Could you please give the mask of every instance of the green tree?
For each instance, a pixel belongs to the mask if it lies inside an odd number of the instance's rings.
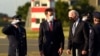
[[[92,14],[92,12],[96,9],[94,7],[90,6],[88,2],[90,1],[86,0],[77,0],[75,4],[73,4],[69,6],[67,2],[63,2],[60,0],[58,0],[55,4],[56,18],[60,20],[64,23],[66,21],[68,25],[69,20],[68,19],[68,12],[70,9],[69,10],[70,6],[72,6],[72,9],[74,9],[78,11],[80,15],[80,16],[85,13],[89,13]]]
[[[90,13],[90,14],[94,12],[95,8],[92,6],[90,6],[88,2],[90,1],[88,0],[78,0],[76,5],[72,5],[73,7],[73,9],[77,10],[80,14],[81,15],[85,13]]]
[[[56,2],[55,5],[56,17],[58,19],[62,21],[62,22],[67,21],[68,21],[68,15],[67,17],[68,13],[67,14],[68,10],[68,3],[66,2],[61,2],[60,0]]]
[[[28,2],[23,5],[24,6],[19,6],[16,13],[17,15],[21,15],[24,21],[25,20],[26,20],[27,15],[30,5],[31,5],[30,2]]]

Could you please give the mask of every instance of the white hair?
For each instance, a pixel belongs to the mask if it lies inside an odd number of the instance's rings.
[[[79,13],[75,10],[70,10],[69,13],[75,13],[77,17],[78,15],[79,17]]]

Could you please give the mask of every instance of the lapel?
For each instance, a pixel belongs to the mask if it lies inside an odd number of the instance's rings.
[[[75,34],[74,34],[75,36],[77,32],[78,32],[81,25],[81,20],[79,20],[78,24],[75,30]]]
[[[53,23],[53,32],[56,28],[57,26],[56,22],[57,22],[54,18]]]
[[[53,20],[53,31],[55,27],[55,20]]]
[[[43,26],[45,30],[45,31],[49,31],[49,25],[47,21],[45,21]]]

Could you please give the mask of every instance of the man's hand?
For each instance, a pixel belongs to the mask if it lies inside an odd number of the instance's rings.
[[[61,48],[59,48],[58,52],[60,56],[62,55],[63,51],[63,49]]]
[[[12,25],[16,28],[18,28],[18,26],[16,25]]]
[[[17,23],[21,21],[15,19],[16,20],[14,20],[10,23],[14,25]]]
[[[82,51],[82,55],[88,54],[87,53],[87,51],[83,50]]]
[[[69,48],[66,52],[67,54],[71,54],[71,50]]]
[[[43,51],[40,51],[40,56],[44,56]]]

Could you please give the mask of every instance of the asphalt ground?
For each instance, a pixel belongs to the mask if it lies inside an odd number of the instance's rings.
[[[27,39],[28,52],[27,50],[28,55],[26,56],[41,56],[39,55],[38,44],[38,40],[36,39]],[[4,39],[0,39],[0,56],[7,56],[8,52],[8,47],[9,43],[8,45],[9,42],[7,38],[2,38]],[[62,55],[63,56],[69,56],[71,55],[67,55],[65,51],[67,47],[67,40],[65,40],[65,49]]]

